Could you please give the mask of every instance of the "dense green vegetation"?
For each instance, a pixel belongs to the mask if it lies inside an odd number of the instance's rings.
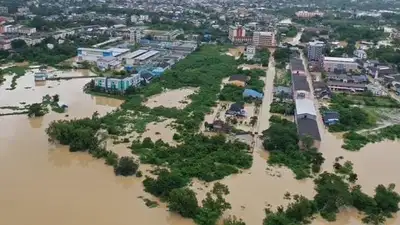
[[[133,153],[140,155],[140,159],[142,163],[147,163],[162,166],[169,166],[171,170],[176,172],[187,178],[197,178],[201,180],[210,181],[221,179],[230,174],[239,172],[239,169],[246,169],[250,167],[252,162],[252,156],[247,153],[248,145],[238,142],[228,142],[224,136],[207,137],[202,135],[193,135],[189,137],[183,137],[184,143],[175,147],[164,143],[160,140],[154,143],[147,137],[142,143],[138,141],[133,141],[132,148]]]
[[[366,133],[360,134],[353,131],[344,134],[343,139],[344,137],[344,143],[343,148],[348,150],[355,151],[359,150],[363,147],[369,143],[373,143],[380,142],[386,140],[395,140],[400,138],[400,125],[392,125],[383,128]]]
[[[243,96],[244,88],[235,85],[229,84],[228,84],[224,86],[220,93],[219,98],[222,101],[226,101],[239,102],[243,101]]]
[[[318,213],[324,218],[329,221],[335,221],[337,213],[344,207],[354,207],[365,215],[362,222],[376,225],[385,223],[386,218],[391,218],[393,214],[399,211],[398,205],[400,201],[400,195],[394,191],[394,183],[386,187],[382,185],[378,185],[375,190],[375,195],[371,197],[362,192],[360,185],[350,185],[349,182],[354,183],[356,179],[356,175],[352,171],[352,163],[346,162],[342,166],[337,158],[335,165],[335,173],[324,172],[314,179],[316,194],[312,201],[303,196],[297,195],[290,196],[290,192],[285,198],[293,198],[294,202],[290,203],[286,208],[282,207],[278,207],[278,211],[274,212],[269,208],[265,209],[267,214],[263,224],[266,225],[296,225],[309,224],[316,213]],[[347,181],[349,177],[353,177],[352,181]]]
[[[260,61],[263,67],[264,66],[268,66],[269,62],[270,53],[268,49],[261,49],[263,50],[256,51],[256,53],[255,57],[259,59],[260,59]]]
[[[280,101],[282,102],[275,101],[271,103],[270,111],[271,113],[275,113],[287,115],[294,115],[295,107],[295,106],[294,102],[286,102]]]
[[[400,50],[389,46],[384,47],[382,46],[378,48],[372,48],[367,51],[368,57],[370,58],[377,59],[382,62],[391,63],[397,65],[398,69],[400,65]]]
[[[296,27],[294,26],[289,26],[287,30],[283,31],[282,33],[286,35],[286,37],[295,37],[297,35],[298,31]]]
[[[279,68],[284,68],[286,64],[287,63],[289,62],[289,58],[291,54],[291,50],[288,48],[277,48],[273,54],[276,63],[276,67]]]
[[[282,165],[286,166],[292,170],[296,176],[297,179],[301,179],[310,177],[312,173],[318,173],[322,164],[325,160],[322,156],[316,149],[312,147],[312,140],[309,138],[301,138],[302,143],[301,150],[299,144],[299,138],[297,132],[296,126],[293,122],[283,119],[278,116],[271,116],[270,121],[270,127],[263,132],[263,147],[270,152],[268,163],[272,165]]]
[[[385,37],[385,35],[383,29],[373,29],[367,26],[362,27],[362,26],[357,27],[353,25],[340,25],[336,27],[335,27],[333,33],[329,36],[332,38],[339,39],[337,40],[343,41],[354,42],[362,40],[368,41],[372,41],[376,42]]]
[[[0,69],[0,85],[6,80],[4,77],[4,75],[11,74],[9,75],[14,75],[12,78],[11,84],[10,88],[7,88],[7,90],[14,90],[16,87],[17,83],[17,79],[24,75],[25,75],[25,69],[27,68],[23,67],[14,66],[4,69]]]
[[[334,132],[339,132],[353,130],[358,130],[363,129],[370,128],[376,125],[376,117],[363,108],[362,106],[383,107],[396,108],[400,105],[398,103],[389,97],[383,97],[371,96],[368,94],[359,95],[339,94],[337,93],[332,96],[331,103],[332,103],[329,107],[329,109],[325,108],[321,108],[321,112],[333,110],[338,112],[340,115],[340,122],[334,125],[329,126],[329,131]]]

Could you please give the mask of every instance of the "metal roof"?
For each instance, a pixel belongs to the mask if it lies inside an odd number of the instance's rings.
[[[124,58],[131,59],[143,54],[147,52],[148,52],[148,50],[140,49],[138,50],[137,50],[131,53],[127,54]]]
[[[316,115],[316,111],[313,100],[308,99],[295,99],[296,110],[296,114],[298,115],[305,114]]]
[[[139,56],[140,57],[134,58],[141,61],[144,60],[145,60],[159,53],[159,51],[152,50],[144,54]]]

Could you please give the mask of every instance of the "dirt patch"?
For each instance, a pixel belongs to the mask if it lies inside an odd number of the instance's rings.
[[[142,136],[142,140],[147,137],[151,137],[152,141],[156,141],[160,139],[167,143],[171,145],[176,145],[177,143],[173,140],[173,136],[176,132],[176,131],[172,126],[172,122],[175,120],[169,119],[168,119],[161,122],[154,122],[147,124],[146,129],[146,131],[140,136]]]
[[[169,90],[157,95],[153,96],[146,101],[145,105],[150,108],[153,108],[161,106],[168,108],[172,108],[175,107],[179,109],[183,109],[184,108],[191,102],[188,96],[194,93],[199,89],[196,88],[187,88],[183,89]]]

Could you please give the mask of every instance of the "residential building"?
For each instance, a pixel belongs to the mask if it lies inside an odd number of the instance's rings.
[[[322,62],[324,56],[323,55],[324,50],[325,46],[325,43],[321,41],[312,41],[314,42],[309,42],[307,45],[307,56],[309,61],[315,61]]]
[[[100,88],[105,91],[114,91],[125,92],[128,88],[132,86],[136,87],[140,85],[140,75],[138,74],[133,74],[133,75],[122,77],[98,77],[94,78],[94,81],[95,87]]]
[[[334,81],[346,83],[368,83],[368,77],[365,75],[356,75],[350,76],[352,75],[340,74],[330,73],[328,74],[327,75],[327,79],[330,81]]]
[[[150,22],[150,18],[149,15],[140,15],[139,18],[140,21],[146,22]]]
[[[263,32],[257,31],[253,33],[253,45],[257,47],[272,47],[276,45],[275,40],[275,33],[273,32]]]
[[[132,23],[137,23],[139,21],[139,17],[136,15],[132,15],[130,19]]]
[[[340,72],[355,71],[359,68],[359,64],[357,63],[356,59],[352,58],[334,57],[324,57],[323,62],[323,67],[325,71],[330,72]]]
[[[318,17],[316,16],[323,17],[325,13],[317,11],[312,12],[306,11],[299,11],[294,14],[299,18],[307,18],[305,19],[309,18]]]
[[[251,89],[245,89],[243,93],[243,97],[258,99],[262,99],[263,97],[263,93],[261,93]]]
[[[136,44],[136,43],[140,43],[141,38],[142,40],[143,34],[141,29],[130,29],[129,37],[130,41]]]
[[[354,50],[353,55],[360,59],[367,59],[367,54],[364,50],[358,49],[356,50]]]
[[[255,46],[249,45],[251,46],[247,46],[245,51],[244,53],[245,58],[246,56],[246,60],[252,60],[254,57],[256,53],[256,49]]]
[[[341,91],[358,92],[363,92],[367,90],[367,84],[365,83],[348,83],[336,81],[328,81],[327,84],[331,91]]]
[[[333,125],[339,122],[340,116],[338,112],[334,111],[327,111],[329,112],[324,112],[322,116],[324,124],[328,126]]]
[[[247,115],[247,113],[244,108],[244,104],[242,103],[235,103],[230,106],[230,107],[226,112],[225,114],[229,116],[246,117]]]
[[[228,84],[234,85],[240,87],[245,87],[246,85],[246,81],[247,83],[248,78],[247,76],[238,74],[239,75],[234,75],[230,76],[229,81],[228,79]]]
[[[1,8],[0,6],[0,14],[8,14],[8,7],[6,7],[2,6]]]

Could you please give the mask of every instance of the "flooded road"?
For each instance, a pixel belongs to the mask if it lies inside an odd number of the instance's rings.
[[[70,153],[66,146],[56,146],[49,144],[44,130],[52,120],[65,119],[65,114],[50,113],[41,118],[28,119],[26,115],[0,117],[0,207],[1,213],[0,224],[14,225],[29,224],[54,225],[74,225],[78,224],[97,225],[127,225],[133,223],[143,225],[194,225],[193,221],[178,216],[167,211],[164,204],[157,208],[149,209],[138,196],[142,196],[154,200],[151,196],[144,192],[140,178],[115,177],[111,167],[85,153]],[[257,149],[253,152],[254,160],[252,168],[240,174],[230,176],[219,182],[229,185],[230,193],[226,198],[232,205],[232,209],[226,212],[224,216],[233,215],[243,219],[248,225],[261,225],[264,217],[264,209],[268,203],[274,206],[284,205],[289,202],[283,199],[284,193],[301,194],[312,199],[314,193],[312,180],[296,181],[291,171],[285,168],[270,168],[266,162],[268,155],[261,147],[261,142],[257,141]],[[368,194],[372,194],[375,187],[379,184],[397,183],[396,190],[400,192],[400,176],[398,176],[400,156],[400,144],[396,142],[385,142],[368,145],[359,152],[351,152],[340,149],[342,141],[321,127],[322,140],[320,149],[326,159],[323,169],[331,171],[334,158],[340,155],[354,163],[354,170],[359,176],[359,183]],[[0,90],[0,106],[14,106],[22,102],[32,103],[41,101],[42,96],[60,94],[60,100],[69,106],[68,112],[69,118],[79,118],[90,116],[96,111],[103,115],[121,104],[121,100],[112,99],[87,95],[82,92],[82,86],[90,79],[81,79],[58,82],[54,81],[35,86],[32,75],[18,78],[16,90],[10,91],[5,90],[10,84],[10,76]],[[311,224],[316,225],[356,225],[361,224],[358,213],[354,210],[348,210],[339,214],[337,223],[329,223],[318,218]],[[275,69],[272,61],[267,71],[264,103],[272,102],[272,86]],[[260,112],[257,130],[261,132],[269,127],[269,104],[264,104]],[[205,186],[199,182],[195,182],[192,188],[197,191],[199,199],[203,198],[212,185]],[[400,224],[400,220],[396,217],[386,223],[391,225]]]

